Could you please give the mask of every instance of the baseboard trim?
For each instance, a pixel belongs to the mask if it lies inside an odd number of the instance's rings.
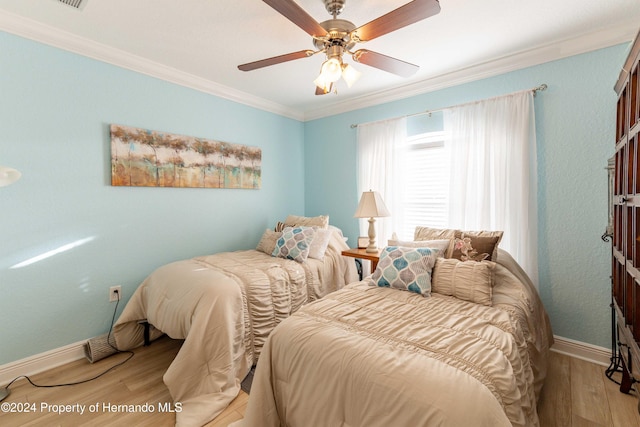
[[[17,377],[23,375],[32,375],[84,358],[84,346],[86,339],[69,345],[38,354],[0,366],[0,385],[4,386]]]
[[[84,358],[84,345],[88,340],[84,340],[0,366],[0,385],[5,385],[15,378],[21,375],[32,375]],[[552,351],[601,365],[608,366],[610,362],[611,350],[606,348],[558,336],[554,336],[555,342],[550,351]]]
[[[601,365],[606,366],[610,365],[611,349],[606,348],[558,336],[554,336],[555,344],[551,347],[551,351],[577,358]]]

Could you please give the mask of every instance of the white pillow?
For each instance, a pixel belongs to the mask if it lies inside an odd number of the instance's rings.
[[[412,241],[388,240],[388,246],[397,246],[409,248],[427,248],[438,249],[439,251],[437,257],[444,257],[450,244],[450,239],[439,239],[437,240],[430,240]]]
[[[323,259],[331,237],[333,230],[329,229],[316,229],[314,236],[309,249],[308,257],[321,260]]]

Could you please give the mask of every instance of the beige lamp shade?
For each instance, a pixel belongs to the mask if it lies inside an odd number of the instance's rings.
[[[387,217],[391,215],[378,192],[372,191],[367,191],[362,194],[357,210],[353,216],[357,218],[364,218]]]
[[[14,169],[2,166],[0,166],[0,187],[8,186],[16,181],[21,177],[21,173]]]

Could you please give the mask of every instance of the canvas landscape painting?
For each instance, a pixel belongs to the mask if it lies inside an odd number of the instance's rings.
[[[144,129],[113,124],[110,126],[111,144],[112,186],[173,187],[227,188],[246,189],[259,189],[261,185],[261,149],[256,147]]]

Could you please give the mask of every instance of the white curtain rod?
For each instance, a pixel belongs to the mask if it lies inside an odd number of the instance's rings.
[[[452,108],[474,103],[480,101],[473,101],[465,103],[436,109],[424,111],[388,119],[384,119],[363,123],[350,125],[351,128],[356,128],[361,125],[368,124],[383,122],[383,121],[396,119],[404,117],[406,118],[420,115],[429,114],[436,112],[442,111],[446,109]],[[506,96],[517,93],[521,92],[532,91],[535,96],[538,91],[542,91],[546,90],[548,86],[544,83],[529,90],[515,92],[505,95],[500,96]]]

